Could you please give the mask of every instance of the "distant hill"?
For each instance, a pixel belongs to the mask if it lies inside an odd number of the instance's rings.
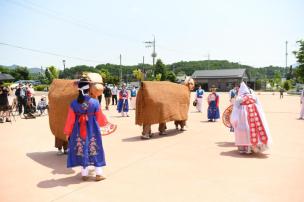
[[[41,69],[41,68],[34,67],[32,68],[26,68],[30,71],[28,72],[32,74],[40,73]],[[21,66],[17,65],[13,64],[15,65],[6,66],[4,65],[0,65],[0,66],[11,70],[12,69],[14,69]],[[43,72],[45,70],[43,67]]]
[[[40,73],[41,71],[41,68],[28,68],[29,72],[35,74],[36,73]],[[45,70],[43,69],[42,69],[43,72]]]
[[[285,77],[286,73],[287,73],[286,69],[282,67],[272,66],[256,68],[252,66],[240,64],[240,63],[231,62],[227,60],[203,60],[201,61],[182,61],[166,65],[166,69],[174,71],[175,75],[181,75],[185,74],[188,75],[192,75],[194,71],[199,70],[229,69],[245,68],[248,74],[251,79],[267,79],[274,78],[275,73],[279,74],[281,77]],[[143,68],[141,64],[126,66],[121,66],[114,64],[108,64],[99,64],[94,67],[83,65],[68,68],[66,73],[70,72],[71,75],[75,75],[76,72],[83,71],[91,71],[95,72],[104,69],[108,71],[110,75],[118,77],[120,76],[120,70],[122,71],[122,75],[128,79],[132,79],[133,71],[134,69]],[[31,68],[28,68],[30,74],[35,74],[39,73],[42,69],[35,67]],[[152,66],[148,64],[145,64],[144,70],[147,71],[152,69]],[[18,67],[18,65],[13,65],[9,66],[1,66],[6,68],[11,69]]]
[[[194,71],[199,70],[205,70],[226,69],[236,69],[241,68],[246,69],[250,78],[255,79],[273,78],[275,73],[275,72],[279,72],[282,78],[283,77],[285,76],[286,72],[285,68],[281,67],[273,66],[256,68],[248,65],[244,65],[239,63],[230,62],[226,60],[205,60],[203,61],[183,61],[167,65],[167,68],[174,71],[177,75],[181,72],[183,72],[188,75],[192,75]]]

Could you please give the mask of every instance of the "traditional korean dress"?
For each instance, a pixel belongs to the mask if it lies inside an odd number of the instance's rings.
[[[81,166],[85,168],[90,165],[97,167],[101,167],[106,165],[105,158],[100,129],[99,127],[107,125],[107,119],[103,114],[100,107],[98,100],[90,97],[86,95],[83,103],[81,104],[74,100],[71,104],[69,110],[67,119],[64,131],[69,137],[69,142],[68,147],[69,149],[67,161],[67,167]]]
[[[204,90],[202,89],[198,89],[196,90],[196,94],[195,98],[197,102],[196,107],[196,109],[200,112],[202,112],[202,106],[203,98]]]
[[[262,151],[266,149],[271,141],[270,133],[266,119],[263,111],[258,99],[254,93],[250,92],[249,88],[242,82],[240,88],[235,103],[234,103],[230,121],[234,129],[235,135],[235,145],[239,147],[239,151],[242,152],[251,153],[251,151],[256,152]]]
[[[300,118],[300,119],[304,119],[304,88],[301,93],[300,101],[301,105]]]
[[[124,112],[128,112],[129,110],[128,99],[129,95],[127,90],[126,89],[122,89],[119,93],[119,99],[117,107],[117,109],[119,113]]]
[[[219,119],[220,118],[219,105],[219,95],[216,93],[214,92],[210,94],[209,95],[207,99],[209,105],[208,108],[208,119],[211,120]]]
[[[232,106],[234,104],[237,94],[237,90],[235,89],[233,89],[229,91],[230,102]]]
[[[137,93],[136,89],[133,89],[129,92],[131,92],[131,99],[130,97],[131,104],[131,108],[134,109],[136,108],[136,97]]]

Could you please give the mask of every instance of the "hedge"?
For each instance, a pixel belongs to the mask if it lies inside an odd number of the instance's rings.
[[[38,86],[34,86],[34,90],[37,91],[46,91],[49,87],[49,85],[36,85]]]

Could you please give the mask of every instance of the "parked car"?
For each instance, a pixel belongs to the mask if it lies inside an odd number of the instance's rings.
[[[12,89],[16,89],[18,87],[19,83],[23,84],[24,85],[29,83],[33,85],[33,86],[40,85],[41,85],[41,82],[37,80],[19,80],[10,85],[11,90]]]

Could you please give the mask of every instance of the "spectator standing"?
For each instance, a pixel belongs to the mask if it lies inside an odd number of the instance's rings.
[[[130,92],[131,97],[130,98],[131,108],[135,110],[136,108],[136,101],[137,91],[134,85]]]
[[[111,94],[112,96],[111,91],[111,89],[107,86],[109,85],[105,84],[104,92],[105,102],[106,100],[106,105],[105,109],[108,110],[109,110],[109,106],[111,98]]]
[[[202,107],[203,97],[204,91],[201,86],[200,84],[198,88],[196,91],[195,96],[196,104],[196,108],[198,112],[202,112]]]
[[[23,83],[19,83],[18,87],[15,93],[15,94],[17,98],[18,103],[18,107],[19,115],[23,114],[22,113],[22,112],[24,109],[24,114],[26,114],[27,113],[26,108],[27,110],[26,104],[27,106],[26,93],[25,87],[21,84]],[[21,109],[23,108],[23,110]]]
[[[28,89],[30,93],[30,98],[31,102],[35,107],[36,105],[36,101],[34,96],[35,92],[34,88],[33,88],[32,84],[29,84]]]
[[[304,88],[301,93],[300,100],[301,108],[300,115],[299,119],[304,119]]]
[[[0,123],[7,122],[11,122],[10,115],[10,113],[8,111],[10,107],[9,104],[8,99],[9,93],[9,89],[5,87],[4,87],[2,82],[0,82],[0,115],[1,113],[0,119]],[[5,117],[6,120],[5,120],[1,117]]]
[[[283,95],[285,90],[282,88],[280,88],[280,99],[283,99]]]
[[[210,122],[214,122],[218,119],[220,118],[219,105],[219,96],[216,92],[216,87],[213,85],[211,88],[211,95],[210,93],[207,99],[208,103],[208,121]]]
[[[120,92],[119,93],[119,98],[117,108],[118,112],[121,113],[122,117],[126,116],[129,117],[128,113],[129,109],[128,98],[129,98],[129,94],[127,90],[126,91],[126,86],[125,82],[122,86],[122,88]]]
[[[116,84],[113,85],[115,86],[111,89],[112,97],[112,105],[114,105],[114,101],[115,101],[115,105],[117,105],[117,99],[118,89]]]

